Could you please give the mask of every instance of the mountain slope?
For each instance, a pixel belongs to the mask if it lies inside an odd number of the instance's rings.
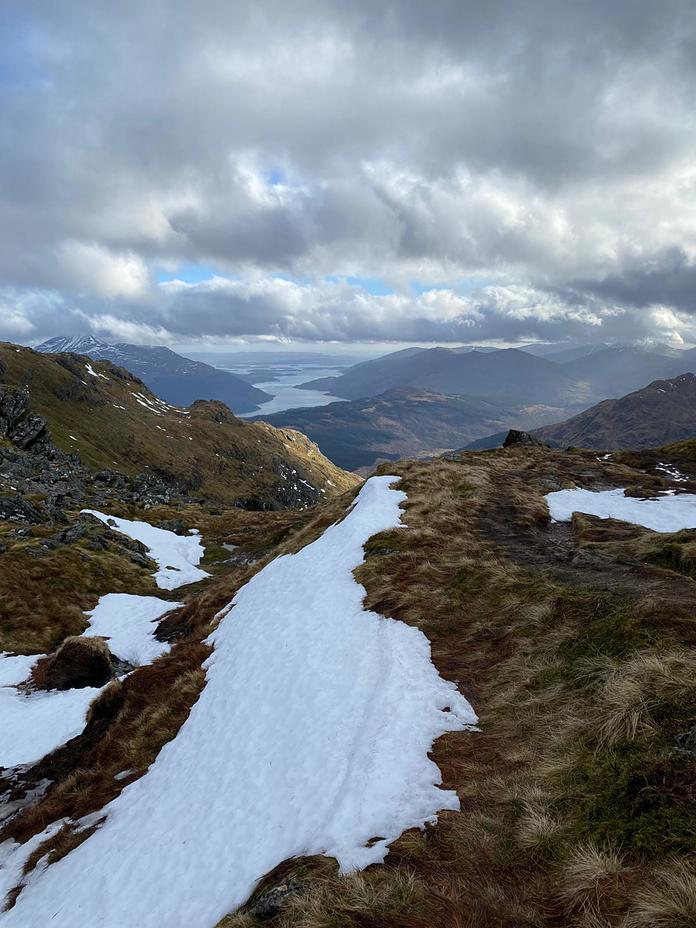
[[[203,362],[183,357],[163,346],[142,346],[123,343],[107,344],[91,336],[76,337],[55,337],[39,345],[35,350],[44,353],[70,352],[85,355],[98,360],[108,360],[134,373],[156,394],[171,404],[187,406],[198,400],[220,400],[237,413],[253,411],[273,397],[230,372],[221,370]]]
[[[434,348],[415,352],[401,352],[358,365],[337,378],[324,378],[301,385],[307,388],[329,390],[335,395],[351,399],[375,396],[390,389],[410,387],[448,395],[464,394],[472,396],[501,397],[515,396],[522,402],[577,407],[592,398],[591,387],[580,385],[562,366],[516,349],[505,349],[494,351],[460,351],[444,348]]]
[[[271,915],[276,928],[299,926],[506,926],[638,928],[696,923],[694,797],[696,787],[694,530],[655,532],[635,524],[576,514],[568,521],[551,522],[547,493],[577,484],[589,490],[626,486],[633,496],[676,488],[672,480],[653,469],[597,460],[596,453],[519,447],[445,460],[391,463],[381,479],[394,484],[404,515],[379,498],[330,502],[255,565],[230,568],[165,619],[158,632],[172,649],[108,686],[91,706],[86,730],[45,759],[0,777],[13,805],[0,833],[9,870],[2,874],[10,908],[0,915],[1,928],[49,923],[74,928],[78,899],[95,923],[140,924],[130,913],[142,910],[145,925],[175,924],[183,911],[191,928],[255,928]],[[423,718],[430,680],[405,657],[415,646],[449,684]],[[449,730],[432,744],[435,732],[418,743],[423,766],[405,782],[397,775],[423,722]],[[453,802],[422,830],[418,827],[432,808],[420,786],[425,776],[450,794]],[[337,713],[321,739],[330,777],[307,751],[329,710]],[[241,911],[231,913],[259,873],[259,854],[269,846],[280,853],[262,856],[263,867],[288,856],[259,882]],[[478,730],[464,731],[458,723],[463,696],[480,718]],[[275,784],[257,805],[244,801],[258,776]],[[292,630],[319,620],[306,638],[284,635],[286,591]],[[340,874],[328,851],[342,860],[354,849],[351,865],[366,870]],[[421,802],[408,830],[394,815]],[[159,844],[149,844],[142,815],[152,815]],[[232,810],[240,812],[231,829],[219,827]],[[141,863],[154,855],[153,883]],[[364,702],[359,718],[340,709]],[[159,853],[173,864],[163,880]],[[383,820],[372,819],[374,790]],[[370,626],[377,632],[375,643],[364,644]],[[696,475],[694,456],[683,470]]]
[[[688,357],[688,353],[676,352],[668,354],[629,347],[612,347],[592,352],[582,357],[569,361],[561,366],[565,374],[576,381],[590,391],[596,399],[622,396],[629,392],[640,388],[652,380],[671,378],[687,371],[693,366],[693,357]]]
[[[0,385],[15,391],[28,388],[31,411],[46,420],[53,442],[63,453],[77,452],[83,464],[92,470],[110,469],[132,476],[149,470],[193,495],[219,502],[256,501],[261,505],[298,505],[345,490],[356,483],[355,479],[330,463],[305,436],[288,430],[280,431],[262,423],[251,423],[238,419],[220,401],[199,401],[187,409],[175,407],[156,397],[137,377],[107,361],[98,362],[73,354],[46,354],[0,342]]]
[[[445,450],[460,447],[473,438],[489,434],[491,430],[512,427],[529,428],[553,418],[559,410],[544,406],[526,406],[509,398],[487,398],[476,396],[448,396],[413,388],[402,388],[388,391],[372,398],[330,404],[322,407],[286,410],[263,418],[275,426],[296,428],[309,436],[332,461],[350,470],[371,466],[377,461],[438,454]]]
[[[533,434],[549,443],[561,447],[572,446],[601,449],[640,449],[659,446],[681,440],[696,437],[696,376],[690,372],[669,380],[656,380],[645,387],[621,398],[606,400],[563,422],[536,429]]]

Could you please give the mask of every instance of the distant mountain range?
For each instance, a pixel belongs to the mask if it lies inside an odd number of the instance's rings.
[[[443,394],[493,397],[512,396],[525,403],[542,403],[577,411],[606,397],[619,396],[639,388],[652,379],[674,377],[689,370],[696,362],[696,350],[680,351],[651,351],[629,347],[615,347],[599,344],[564,349],[558,348],[541,357],[538,346],[530,346],[529,350],[515,349],[488,350],[439,348],[425,349],[408,349],[354,366],[338,377],[323,378],[300,385],[309,389],[323,389],[337,396],[354,399],[378,395],[388,390],[409,387]]]
[[[584,389],[557,364],[516,349],[506,349],[483,352],[478,350],[461,351],[447,348],[410,349],[357,365],[338,377],[320,379],[301,385],[309,389],[323,389],[337,396],[354,399],[378,395],[390,389],[409,387],[440,394],[494,397],[519,397],[528,402],[570,407],[591,401],[593,397],[588,387]]]
[[[259,409],[260,404],[272,399],[271,395],[255,387],[234,374],[221,370],[203,362],[184,357],[163,346],[146,346],[123,343],[106,343],[92,336],[66,337],[58,336],[44,342],[34,349],[42,353],[55,353],[68,352],[84,355],[97,360],[108,360],[134,373],[154,392],[168,402],[185,407],[198,400],[220,400],[237,413],[253,412]]]

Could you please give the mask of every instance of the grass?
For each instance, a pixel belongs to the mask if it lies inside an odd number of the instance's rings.
[[[83,612],[94,607],[101,595],[108,592],[155,593],[157,589],[150,571],[133,563],[125,552],[112,546],[107,550],[95,550],[90,547],[89,538],[52,550],[41,551],[39,555],[29,553],[30,549],[37,550],[46,530],[33,528],[30,538],[8,543],[8,548],[2,555],[2,569],[0,573],[0,650],[21,653],[44,653],[54,650],[67,636],[80,634],[88,625]]]

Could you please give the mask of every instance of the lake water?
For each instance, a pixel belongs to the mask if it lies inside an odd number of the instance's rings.
[[[263,370],[273,370],[274,379],[253,384],[258,388],[272,395],[273,399],[261,405],[258,411],[239,414],[243,417],[261,416],[294,408],[322,406],[346,400],[321,391],[298,389],[297,384],[322,377],[335,376],[341,373],[344,368],[332,367],[318,367],[314,365],[295,364],[281,365],[271,363],[263,365]],[[247,374],[261,365],[237,365],[220,367],[238,375]]]

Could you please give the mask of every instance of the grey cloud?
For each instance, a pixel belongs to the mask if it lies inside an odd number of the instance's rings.
[[[229,3],[223,0],[141,2],[10,0],[0,13],[0,54],[7,64],[0,79],[0,284],[15,295],[5,314],[17,331],[28,318],[36,332],[51,320],[21,294],[58,293],[80,324],[107,318],[152,331],[203,335],[263,333],[306,338],[434,338],[513,337],[591,333],[598,322],[629,337],[656,325],[648,309],[657,303],[687,314],[692,308],[696,230],[694,207],[696,13],[690,0],[562,3],[440,0],[429,3],[306,0]],[[454,289],[462,276],[479,275],[509,286],[530,287],[560,305],[555,316],[533,306],[524,320],[504,312],[495,300],[481,298],[473,318],[418,317],[419,308],[348,298],[319,312],[323,276],[333,274],[436,280]],[[291,313],[268,294],[242,297],[198,291],[171,303],[151,280],[158,265],[197,262],[242,277],[285,272],[316,281],[306,312]]]

